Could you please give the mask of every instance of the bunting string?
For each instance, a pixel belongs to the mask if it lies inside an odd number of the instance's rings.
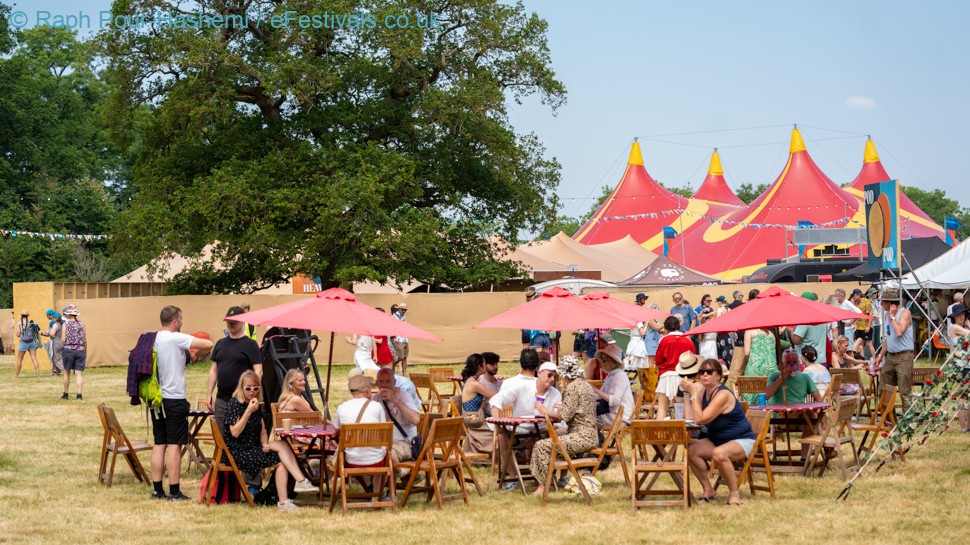
[[[722,217],[698,213],[690,210],[680,209],[673,209],[647,213],[615,216],[607,216],[599,218],[593,218],[586,221],[594,223],[616,221],[632,221],[661,218],[683,214],[692,217],[700,217],[713,224],[715,223],[753,229],[778,229],[793,230],[830,228],[843,225],[850,221],[851,217],[846,216],[822,223],[817,223],[810,226],[800,226],[796,224],[752,223],[729,220]]]
[[[46,233],[12,230],[4,229],[0,229],[0,234],[4,237],[14,238],[21,237],[47,239],[52,241],[57,240],[81,240],[85,241],[104,240],[111,239],[110,235],[97,235],[83,234],[61,233]]]

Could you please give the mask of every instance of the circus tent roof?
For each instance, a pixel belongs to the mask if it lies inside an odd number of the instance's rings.
[[[864,222],[864,208],[860,210],[859,201],[844,191],[825,175],[814,162],[806,150],[801,134],[797,128],[792,133],[789,158],[782,172],[771,186],[751,204],[722,217],[707,217],[708,221],[700,222],[674,239],[670,249],[670,257],[700,271],[731,280],[738,280],[766,263],[766,259],[784,257],[795,250],[785,242],[790,240],[789,229],[804,219],[817,226],[843,227],[850,221]]]
[[[541,259],[558,264],[563,271],[571,265],[577,265],[579,270],[601,270],[601,279],[606,281],[613,282],[628,278],[644,267],[647,263],[642,258],[635,255],[627,256],[621,252],[599,249],[594,246],[586,246],[571,239],[562,232],[546,241],[520,246],[519,249]]]
[[[900,221],[900,234],[903,239],[933,236],[945,239],[944,230],[901,191],[899,197]],[[863,166],[856,178],[844,190],[855,197],[861,205],[863,198],[864,185],[886,181],[892,179],[882,165],[874,143],[871,139],[866,141]]]
[[[635,141],[632,145],[626,169],[617,186],[596,212],[581,228],[573,238],[580,243],[592,245],[616,241],[628,235],[649,250],[656,251],[663,246],[662,227],[678,223],[679,211],[688,207],[690,200],[670,192],[653,179],[645,168],[639,143]]]
[[[704,274],[679,264],[664,256],[659,256],[652,263],[636,274],[626,280],[616,283],[620,286],[663,286],[686,285],[713,285],[725,283],[723,279]]]
[[[638,243],[628,234],[623,238],[612,242],[592,245],[587,246],[591,249],[614,253],[628,261],[632,261],[642,266],[650,263],[658,257],[657,254],[648,250]]]
[[[693,196],[694,199],[699,199],[717,203],[739,206],[745,206],[745,203],[731,190],[723,176],[723,169],[717,149],[715,149],[711,157],[710,164],[706,178]]]

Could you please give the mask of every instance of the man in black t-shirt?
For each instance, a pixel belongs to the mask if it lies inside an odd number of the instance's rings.
[[[224,423],[226,407],[236,388],[240,377],[246,370],[253,370],[262,381],[262,361],[259,345],[245,334],[244,323],[232,319],[232,317],[244,313],[243,309],[234,305],[227,312],[225,320],[229,335],[216,343],[211,356],[212,362],[208,378],[208,403],[210,410],[214,411],[213,417],[225,436]],[[217,392],[213,399],[213,389]]]

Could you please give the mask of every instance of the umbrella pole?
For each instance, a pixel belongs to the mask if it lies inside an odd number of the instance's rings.
[[[781,357],[780,327],[776,325],[774,328],[776,344],[776,361],[779,365],[779,371],[782,377],[782,382],[783,404],[787,404],[786,385],[786,381],[784,377],[784,370],[780,364],[783,364]]]
[[[328,360],[326,381],[325,390],[326,404],[329,405],[330,396],[329,395],[332,368],[333,360],[333,356],[335,333],[331,332],[329,351]]]
[[[557,367],[558,367],[560,360],[560,342],[561,332],[557,332],[555,341],[556,363]]]

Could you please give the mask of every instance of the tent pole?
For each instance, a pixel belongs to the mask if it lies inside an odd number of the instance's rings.
[[[329,349],[326,384],[325,387],[325,393],[327,402],[327,406],[329,404],[330,396],[329,394],[330,390],[331,374],[333,362],[333,356],[335,333],[331,332]]]

